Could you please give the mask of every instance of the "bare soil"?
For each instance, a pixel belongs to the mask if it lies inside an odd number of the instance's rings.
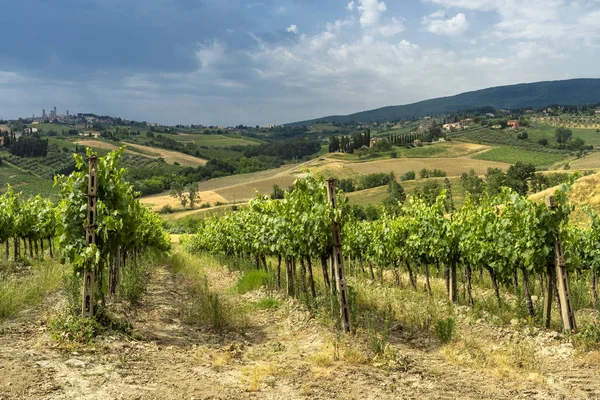
[[[336,334],[292,301],[285,301],[279,309],[253,312],[245,331],[220,333],[187,324],[180,316],[181,305],[189,301],[182,281],[166,267],[155,271],[148,292],[141,305],[129,315],[136,334],[145,339],[135,340],[119,335],[100,338],[91,346],[72,352],[59,350],[46,331],[46,323],[64,300],[59,292],[49,296],[42,306],[23,312],[19,318],[0,325],[0,399],[330,399],[571,399],[600,398],[597,362],[591,355],[574,359],[573,352],[552,334],[540,337],[547,349],[542,376],[513,378],[450,362],[443,356],[439,346],[432,339],[411,337],[398,327],[393,331],[390,342],[398,355],[397,362],[383,366],[376,363],[359,361],[347,356],[340,360],[319,361],[321,355],[331,353]],[[225,294],[237,276],[224,269],[211,268],[206,272],[213,290]],[[496,341],[515,340],[513,333],[478,324],[470,331],[471,335]],[[241,296],[241,301],[250,303],[265,295],[260,290]]]

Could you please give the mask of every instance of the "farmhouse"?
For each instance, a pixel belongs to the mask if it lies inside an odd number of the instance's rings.
[[[25,134],[33,133],[37,133],[38,131],[38,129],[36,128],[25,128],[24,131]]]
[[[514,129],[518,129],[520,124],[518,120],[511,120],[507,122],[507,126],[509,126],[513,128]]]
[[[3,147],[4,145],[4,138],[5,140],[4,136],[0,136],[0,147]]]
[[[422,141],[420,139],[416,139],[415,141],[414,139],[414,145],[418,146],[422,146]]]
[[[467,125],[473,123],[473,119],[471,118],[466,118],[461,121],[462,124]]]
[[[595,114],[600,114],[600,108],[595,110]]]
[[[492,129],[501,129],[502,127],[501,125],[497,124],[495,125],[494,126],[493,124]]]
[[[443,129],[447,131],[450,131],[459,130],[463,128],[462,124],[459,122],[455,123],[448,123],[443,125]]]

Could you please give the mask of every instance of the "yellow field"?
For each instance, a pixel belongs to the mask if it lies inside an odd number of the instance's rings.
[[[166,163],[171,164],[178,162],[181,166],[191,167],[204,166],[207,162],[207,160],[203,159],[179,152],[158,148],[152,147],[129,143],[127,143],[127,147],[128,146],[140,149],[147,152],[154,153],[163,158]]]
[[[184,210],[179,200],[166,193],[156,195],[148,196],[141,199],[141,203],[145,205],[150,206],[153,211],[159,211],[163,206],[170,205],[175,211]],[[228,201],[220,195],[212,191],[199,192],[200,199],[197,203],[198,207],[202,203],[209,203],[213,205],[217,202],[225,203]]]
[[[325,176],[334,176],[337,178],[347,178],[376,173],[385,173],[394,172],[397,178],[406,172],[411,171],[419,172],[422,168],[431,169],[439,169],[447,173],[448,177],[459,176],[464,172],[474,169],[477,174],[482,175],[486,173],[488,168],[499,168],[504,170],[508,168],[509,164],[505,163],[480,160],[476,160],[466,157],[455,157],[453,158],[405,158],[385,159],[366,162],[356,162],[337,160],[327,158],[313,162],[309,165],[304,166],[305,170],[308,166],[312,172],[321,174]],[[303,170],[298,168],[293,171],[298,174]]]

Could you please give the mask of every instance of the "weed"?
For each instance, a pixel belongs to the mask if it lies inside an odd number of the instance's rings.
[[[254,303],[249,306],[248,308],[252,310],[263,310],[276,309],[280,307],[282,302],[278,299],[273,297],[265,297]]]
[[[440,341],[443,344],[449,343],[452,339],[454,335],[455,329],[455,319],[451,317],[447,317],[449,318],[440,319],[435,322],[434,327],[434,331],[436,336]]]
[[[584,349],[596,349],[600,348],[600,321],[595,320],[590,322],[584,321],[583,325],[580,329],[578,333],[574,335],[574,342],[578,347],[582,347]]]
[[[64,267],[52,260],[39,262],[36,261],[32,263],[31,272],[24,276],[11,275],[4,279],[0,287],[0,320],[11,317],[24,308],[39,303],[47,293],[59,288],[62,280]]]
[[[105,330],[100,323],[94,318],[88,318],[79,316],[75,316],[68,313],[64,313],[48,323],[48,329],[52,339],[62,344],[63,343],[73,342],[79,344],[88,344],[98,335]]]
[[[254,269],[245,271],[238,281],[235,286],[237,293],[242,294],[261,288],[264,285],[268,283],[269,279],[269,273],[263,270],[258,270]]]

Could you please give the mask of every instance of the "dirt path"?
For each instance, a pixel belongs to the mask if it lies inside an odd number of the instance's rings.
[[[405,336],[401,330],[393,332],[391,344],[397,350],[398,360],[394,365],[383,368],[355,360],[349,352],[341,351],[346,361],[334,361],[322,356],[332,354],[335,335],[293,302],[286,301],[277,309],[253,311],[244,331],[221,334],[187,324],[180,319],[181,304],[188,301],[182,280],[165,268],[155,272],[142,306],[130,316],[136,333],[146,338],[138,341],[115,336],[105,337],[90,348],[68,353],[59,351],[45,332],[45,320],[62,305],[61,294],[52,295],[42,306],[24,313],[16,320],[0,325],[0,399],[319,399],[483,399],[530,399],[597,398],[600,394],[596,377],[598,373],[584,367],[570,368],[552,384],[494,378],[479,371],[452,365],[443,360],[427,340],[416,341]],[[206,272],[212,289],[226,296],[236,276],[223,269],[210,268]],[[238,301],[250,304],[265,295],[261,290],[237,297]]]

